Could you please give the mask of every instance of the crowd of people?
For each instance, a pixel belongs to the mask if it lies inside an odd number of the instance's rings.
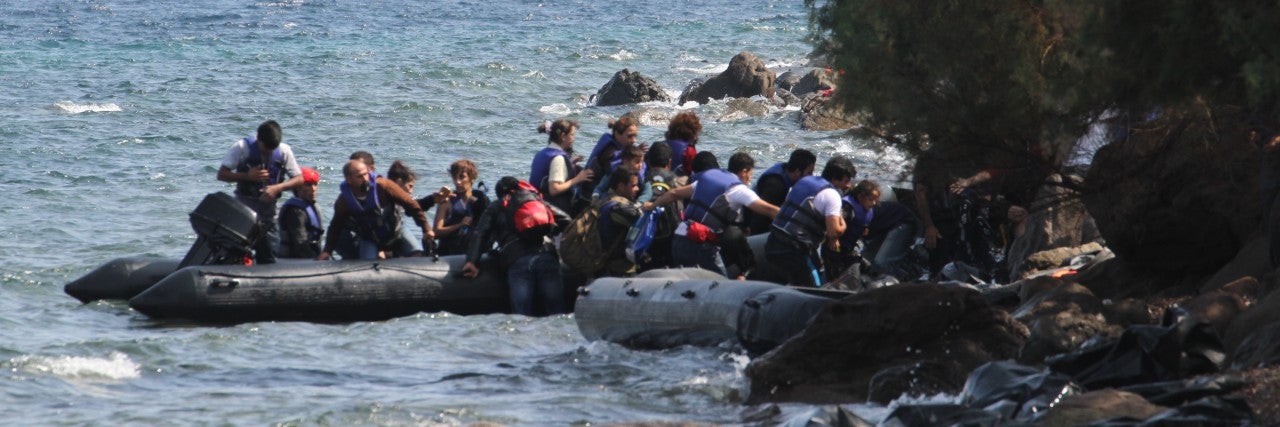
[[[823,286],[857,265],[865,275],[913,280],[925,273],[911,266],[912,247],[919,237],[929,250],[928,273],[938,278],[946,264],[955,260],[989,278],[995,268],[990,247],[989,199],[980,185],[992,176],[989,170],[959,179],[927,173],[934,158],[922,155],[917,166],[914,199],[905,204],[886,199],[879,183],[859,179],[852,160],[839,154],[828,159],[817,176],[817,155],[805,149],[794,149],[787,161],[767,166],[752,186],[756,161],[745,151],[731,154],[724,168],[715,154],[697,149],[702,125],[694,112],[681,112],[670,120],[663,142],[638,143],[638,123],[627,115],[611,122],[585,158],[574,149],[579,124],[566,118],[547,122],[537,128],[548,137],[546,146],[533,155],[527,179],[503,175],[488,195],[475,163],[462,158],[447,168],[454,188],[444,187],[426,197],[413,198],[417,175],[399,159],[380,175],[370,152],[356,151],[342,167],[343,175],[327,227],[317,206],[320,175],[314,168],[300,168],[276,121],[262,122],[254,136],[235,142],[222,162],[216,178],[236,184],[235,197],[256,212],[262,236],[254,248],[254,261],[264,264],[283,258],[366,260],[416,256],[465,255],[464,277],[476,277],[484,264],[507,276],[513,313],[564,313],[562,262],[584,276],[625,276],[655,268],[698,267],[739,279],[749,278],[803,286]],[[746,237],[767,233],[765,265],[758,264]],[[404,217],[414,220],[422,234],[407,234]],[[290,189],[294,194],[277,213],[277,200]],[[492,254],[493,264],[479,263],[483,255]],[[591,248],[569,248],[563,245],[589,243]],[[426,213],[435,207],[435,220],[429,221]]]

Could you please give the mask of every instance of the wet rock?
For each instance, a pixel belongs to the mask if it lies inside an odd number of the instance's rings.
[[[1144,420],[1168,409],[1151,403],[1137,394],[1110,389],[1105,389],[1067,397],[1050,409],[1035,424],[1042,427],[1070,427],[1087,425],[1095,422],[1124,417],[1139,420]]]
[[[679,103],[683,104],[691,100],[705,105],[710,99],[733,98],[747,98],[758,95],[768,98],[772,98],[774,94],[774,82],[776,78],[774,72],[766,68],[764,62],[749,52],[742,52],[732,58],[727,69],[720,74],[702,82],[695,81],[680,95]]]
[[[932,361],[922,361],[917,363],[886,368],[875,373],[870,380],[867,400],[884,404],[905,395],[917,397],[924,396],[931,396],[948,392],[954,389],[953,379],[951,371],[954,367],[947,363],[940,363]]]
[[[670,98],[656,81],[639,73],[625,68],[615,74],[611,80],[598,90],[595,97],[597,106],[608,106],[632,104],[644,102],[656,101],[669,102]]]
[[[804,70],[789,70],[778,75],[775,81],[775,90],[784,90],[791,91],[806,73]]]
[[[728,109],[722,116],[721,121],[729,121],[724,117],[737,117],[741,118],[750,117],[765,117],[769,112],[769,107],[759,102],[749,99],[738,98],[732,99],[726,102]]]
[[[919,283],[890,286],[856,294],[824,308],[805,331],[749,364],[745,371],[752,383],[748,404],[789,401],[816,403],[861,402],[868,398],[870,380],[883,370],[927,362],[935,380],[929,387],[957,393],[972,369],[987,361],[1013,358],[1026,340],[1028,330],[1005,312],[991,307],[977,291],[963,287]]]
[[[802,129],[814,131],[828,131],[853,128],[858,125],[859,121],[855,115],[845,111],[841,105],[834,101],[832,97],[818,94],[810,94],[801,98],[802,102],[800,118]]]
[[[812,69],[801,77],[790,90],[794,95],[802,97],[814,93],[820,93],[837,87],[835,81],[833,73],[823,69]]]

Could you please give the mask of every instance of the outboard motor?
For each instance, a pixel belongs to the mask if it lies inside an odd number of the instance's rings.
[[[252,246],[260,236],[261,232],[258,228],[256,214],[253,210],[238,201],[232,195],[222,192],[208,194],[190,215],[190,221],[198,238],[179,265],[178,269],[194,265],[219,265],[243,263],[246,256],[252,255]]]

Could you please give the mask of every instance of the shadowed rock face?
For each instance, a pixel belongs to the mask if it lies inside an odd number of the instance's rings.
[[[622,105],[654,101],[669,102],[670,98],[656,81],[637,72],[633,72],[628,69],[623,69],[615,74],[612,79],[603,86],[596,94],[596,106],[607,106]]]
[[[759,95],[769,98],[774,97],[776,75],[773,71],[769,70],[761,60],[749,52],[742,52],[732,58],[727,69],[722,73],[703,82],[691,84],[680,97],[679,102],[683,104],[691,100],[705,105],[710,99],[731,98],[746,98]]]
[[[1236,254],[1259,221],[1261,198],[1258,184],[1260,151],[1244,133],[1245,127],[1236,113],[1226,108],[1211,110],[1192,112],[1168,110],[1153,121],[1136,123],[1116,141],[1098,150],[1086,179],[1085,203],[1108,247],[1126,262],[1155,273],[1197,274],[1210,273],[1226,263]]]
[[[891,286],[857,294],[829,306],[819,313],[805,331],[750,364],[745,371],[752,383],[748,404],[789,401],[815,403],[856,402],[869,399],[874,378],[876,399],[881,400],[907,393],[959,392],[971,370],[989,361],[1014,358],[1027,339],[1027,329],[1005,312],[994,308],[976,291],[966,288],[919,283]],[[912,384],[924,384],[920,390]]]

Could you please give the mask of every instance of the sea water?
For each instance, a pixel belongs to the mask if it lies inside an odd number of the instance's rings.
[[[610,107],[591,106],[590,97],[623,67],[654,78],[674,99],[691,80],[717,73],[740,51],[752,52],[778,72],[807,65],[807,9],[793,1],[505,2],[447,0],[427,2],[241,1],[52,1],[0,1],[0,195],[0,417],[8,425],[418,425],[492,422],[515,425],[593,425],[630,421],[741,423],[748,380],[741,373],[749,358],[735,345],[640,352],[582,338],[571,315],[543,318],[422,314],[388,321],[326,324],[264,322],[218,327],[153,321],[115,300],[84,305],[61,292],[64,284],[115,257],[139,255],[179,258],[196,239],[186,216],[207,193],[232,190],[214,177],[227,148],[266,119],[278,120],[300,163],[321,171],[320,204],[328,207],[337,193],[341,165],[353,150],[374,152],[381,170],[398,158],[419,172],[418,197],[449,183],[445,170],[454,159],[472,158],[490,185],[502,175],[527,176],[530,158],[547,140],[534,129],[543,120],[565,117],[581,122],[577,149],[587,151],[611,119],[640,108],[649,113],[639,132],[641,142],[661,141],[667,117],[689,109],[703,118],[702,148],[726,157],[734,151],[750,152],[762,170],[800,146],[817,152],[820,162],[837,153],[853,157],[862,176],[895,178],[904,166],[901,155],[843,133],[800,131],[797,107],[773,107],[763,118],[740,114],[721,101],[680,105],[672,102]]]

